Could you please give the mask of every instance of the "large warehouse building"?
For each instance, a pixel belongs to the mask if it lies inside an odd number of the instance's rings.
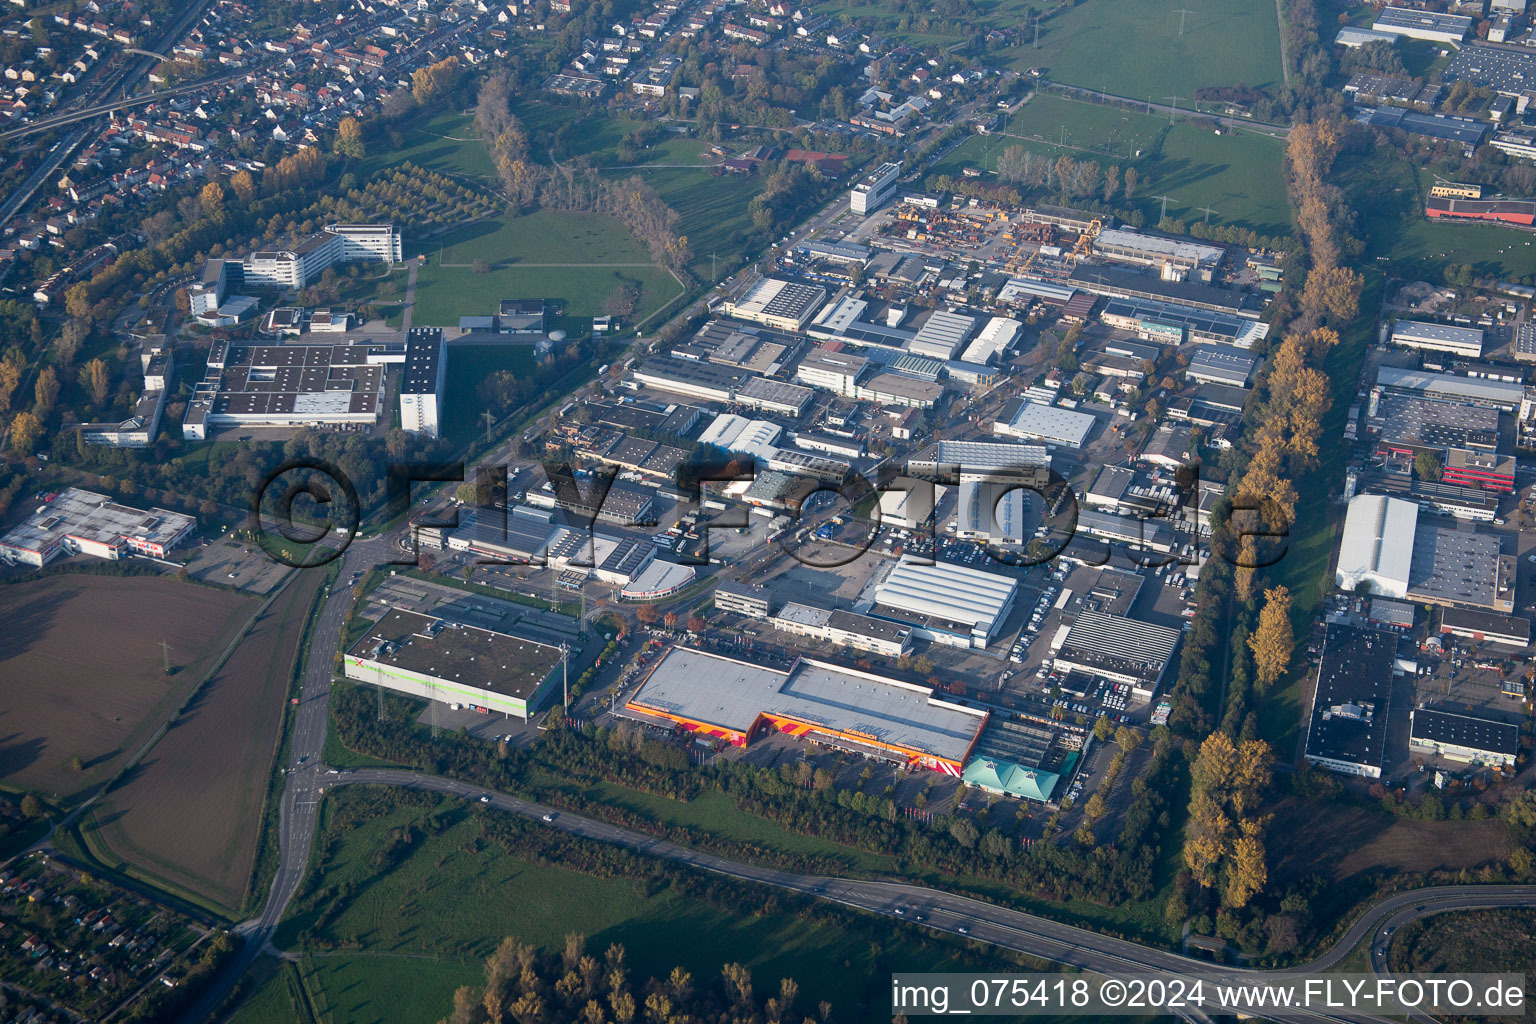
[[[1436,42],[1458,44],[1463,40],[1471,28],[1473,21],[1471,17],[1389,6],[1382,9],[1373,27],[1374,31]]]
[[[826,299],[827,290],[820,286],[769,278],[757,282],[741,298],[727,301],[722,307],[723,314],[734,318],[758,323],[784,331],[802,331]]]
[[[204,379],[195,386],[183,419],[183,434],[187,440],[202,440],[220,428],[235,426],[273,426],[290,427],[376,424],[380,413],[387,355],[364,346],[334,345],[248,345],[214,340],[209,350]]]
[[[672,647],[656,662],[625,707],[641,717],[662,719],[688,730],[742,746],[769,729],[957,777],[988,718],[986,713],[939,699],[927,688],[802,657],[784,671],[685,647]]]
[[[1385,770],[1389,713],[1399,636],[1394,633],[1340,624],[1327,625],[1304,754],[1309,762],[1334,771],[1379,779]]]
[[[1095,254],[1112,260],[1159,268],[1165,273],[1176,271],[1182,274],[1191,274],[1206,282],[1223,261],[1226,251],[1223,247],[1176,238],[1143,233],[1132,228],[1103,229],[1092,241]]]
[[[1096,422],[1094,415],[1022,399],[1015,399],[1005,406],[994,425],[994,432],[1000,435],[1041,442],[1049,446],[1078,450],[1085,444]]]
[[[0,557],[9,562],[40,568],[56,557],[81,554],[115,561],[134,554],[163,558],[186,538],[196,525],[193,517],[159,508],[146,511],[113,502],[108,496],[71,487],[53,497],[0,540]]]
[[[877,587],[872,615],[912,625],[916,638],[933,640],[950,646],[985,648],[997,633],[1011,608],[1018,589],[1017,580],[1009,576],[980,571],[949,563],[925,565],[904,559],[894,567],[884,581]]]
[[[1517,556],[1503,553],[1499,535],[1435,526],[1419,520],[1419,506],[1416,502],[1366,493],[1350,499],[1335,578],[1340,590],[1355,591],[1363,582],[1376,595],[1433,604],[1483,609],[1501,614],[1513,612]]]
[[[1392,344],[1416,349],[1443,352],[1473,358],[1480,358],[1483,352],[1484,332],[1477,328],[1465,328],[1419,321],[1395,320],[1390,334]]]
[[[344,659],[347,678],[433,701],[461,703],[526,719],[536,712],[561,677],[561,649],[526,639],[448,621],[396,608],[390,611],[350,648]]]
[[[1417,503],[1373,494],[1364,494],[1352,498],[1349,503],[1336,572],[1336,583],[1342,591],[1354,591],[1362,584],[1367,584],[1373,594],[1401,599],[1407,596],[1418,510]]]
[[[1520,746],[1520,727],[1514,724],[1447,710],[1420,707],[1410,713],[1410,747],[1416,751],[1440,756],[1452,761],[1490,766],[1514,767]]]
[[[1071,626],[1054,657],[1054,667],[1059,670],[1079,672],[1129,684],[1137,696],[1150,700],[1160,687],[1181,635],[1179,631],[1121,616],[1092,611],[1083,611]]]

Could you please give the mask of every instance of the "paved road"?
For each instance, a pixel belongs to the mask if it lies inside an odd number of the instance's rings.
[[[612,843],[703,870],[801,892],[864,911],[910,920],[922,914],[923,926],[954,934],[964,927],[969,938],[1083,969],[1125,976],[1157,974],[1213,982],[1256,982],[1283,974],[1305,974],[1332,970],[1367,935],[1421,916],[1461,909],[1530,905],[1536,898],[1536,886],[1462,886],[1427,889],[1392,896],[1365,913],[1334,947],[1314,961],[1283,972],[1239,970],[1118,939],[1037,916],[908,883],[857,880],[797,873],[735,862],[586,817],[477,787],[457,780],[398,769],[364,769],[329,776],[332,785],[365,784],[398,785],[477,800],[488,796],[492,807],[536,818],[551,816],[550,826],[582,837]],[[1334,1014],[1295,1010],[1271,1014],[1272,1019],[1298,1022],[1379,1020],[1370,1014],[1341,1012]]]
[[[398,785],[487,802],[501,810],[541,819],[551,815],[550,827],[712,872],[804,893],[860,910],[913,921],[921,914],[924,926],[957,935],[963,927],[969,938],[1078,968],[1115,975],[1154,974],[1212,982],[1261,981],[1268,972],[1234,970],[1032,915],[909,883],[860,880],[801,874],[732,861],[599,821],[451,779],[398,769],[363,769],[330,774],[320,762],[332,668],[328,643],[313,646],[294,732],[290,782],[284,797],[280,830],[282,855],[264,913],[236,929],[248,939],[236,962],[184,1020],[203,1021],[260,953],[269,949],[270,938],[302,878],[314,838],[317,807],[323,788],[354,784]],[[1462,886],[1421,890],[1389,897],[1364,914],[1326,954],[1288,973],[1313,973],[1332,969],[1364,939],[1421,916],[1461,909],[1530,905],[1536,898],[1536,886]],[[317,638],[336,635],[351,595],[343,586],[328,597],[315,634]],[[1369,1014],[1294,1010],[1271,1014],[1273,1020],[1306,1023],[1377,1020]],[[370,541],[349,552],[347,569],[369,565],[380,541]]]
[[[269,941],[304,875],[313,843],[321,790],[336,777],[327,776],[321,757],[326,732],[328,703],[334,672],[335,645],[353,598],[348,579],[353,569],[366,571],[389,560],[389,537],[355,541],[342,558],[342,570],[337,582],[325,596],[311,635],[298,708],[293,722],[289,761],[284,767],[290,774],[280,808],[278,867],[261,914],[238,925],[234,931],[246,940],[234,962],[182,1019],[189,1022],[206,1020],[262,951],[273,951]]]
[[[49,152],[34,171],[0,206],[0,228],[4,227],[28,202],[45,180],[64,163],[90,134],[89,128],[82,126],[62,138]],[[105,100],[117,88],[127,89],[159,62],[155,58],[146,57],[98,87],[93,100]],[[191,2],[155,45],[154,49],[164,53],[200,15],[208,0]]]
[[[1245,131],[1279,139],[1288,138],[1290,127],[1273,125],[1245,118],[1211,114],[1186,107],[1179,107],[1169,104],[1161,104],[1079,87],[1068,86],[1052,82],[1048,87],[1050,92],[1061,92],[1108,102],[1132,104],[1134,111],[1143,111],[1148,114],[1166,114],[1175,119],[1180,116],[1199,117],[1215,121],[1225,128]]]

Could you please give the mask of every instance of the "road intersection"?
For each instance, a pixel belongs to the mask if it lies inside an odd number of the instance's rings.
[[[1448,911],[1532,905],[1536,900],[1536,886],[1467,885],[1421,889],[1391,895],[1366,910],[1330,949],[1311,962],[1280,972],[1234,969],[936,889],[904,882],[808,875],[729,860],[596,820],[453,779],[402,769],[331,770],[323,761],[330,691],[335,673],[335,643],[353,599],[344,579],[351,570],[369,570],[390,560],[393,534],[355,542],[342,556],[341,577],[322,598],[305,661],[280,814],[278,867],[262,911],[234,929],[246,940],[235,960],[181,1019],[188,1024],[206,1021],[261,952],[277,953],[270,940],[303,878],[316,833],[319,805],[326,791],[337,786],[364,784],[410,787],[483,802],[499,810],[519,814],[580,837],[614,844],[701,870],[798,892],[857,910],[915,922],[921,914],[923,926],[1083,970],[1115,976],[1147,975],[1229,982],[1250,982],[1335,970],[1359,943],[1415,919]],[[1371,1021],[1385,1018],[1365,1012],[1293,1010],[1269,1012],[1270,1019],[1305,1024],[1328,1021]],[[1372,954],[1371,969],[1380,973],[1385,966]]]

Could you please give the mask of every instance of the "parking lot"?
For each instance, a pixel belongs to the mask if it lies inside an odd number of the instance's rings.
[[[193,578],[206,583],[235,587],[257,594],[266,594],[286,576],[291,568],[275,560],[257,545],[239,541],[226,535],[206,541],[197,551],[197,557],[187,563],[187,571]]]

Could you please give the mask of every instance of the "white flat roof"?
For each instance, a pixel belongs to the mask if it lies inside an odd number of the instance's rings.
[[[1512,408],[1518,408],[1524,398],[1525,387],[1517,383],[1463,377],[1427,371],[1383,366],[1378,369],[1377,384],[1382,386],[1495,403]]]
[[[746,732],[762,713],[809,723],[831,731],[866,736],[885,744],[958,761],[966,755],[984,723],[985,714],[934,698],[930,689],[803,658],[785,671],[684,647],[672,647],[661,657],[630,702],[639,710],[656,709],[682,718]]]
[[[782,430],[778,425],[765,420],[751,419],[735,414],[725,413],[716,417],[699,437],[699,444],[711,444],[731,452],[749,454],[764,458],[770,457]]]
[[[1414,502],[1371,494],[1362,494],[1351,499],[1348,507],[1337,567],[1337,577],[1342,582],[1351,582],[1368,581],[1392,591],[1385,596],[1402,598],[1409,582],[1419,506]]]
[[[692,581],[697,573],[692,567],[673,562],[654,559],[639,575],[623,588],[621,595],[642,597],[648,594],[671,592]]]
[[[1177,239],[1145,234],[1130,229],[1104,229],[1094,240],[1095,247],[1118,247],[1139,251],[1149,255],[1162,256],[1191,261],[1199,264],[1220,262],[1225,253],[1224,248]]]
[[[1095,423],[1094,415],[1029,401],[1025,401],[1009,425],[1015,433],[1069,446],[1078,449],[1084,444]]]
[[[991,318],[975,338],[965,349],[961,359],[966,362],[985,364],[992,358],[1000,356],[1012,346],[1023,326],[1021,322],[1012,318],[999,316]]]
[[[1394,341],[1400,337],[1465,345],[1481,346],[1485,333],[1479,328],[1467,328],[1419,321],[1395,320],[1392,335]]]
[[[1017,589],[1017,580],[1012,577],[977,570],[949,563],[921,564],[904,558],[877,588],[875,601],[879,604],[897,610],[917,613],[971,626],[975,632],[991,635]]]

